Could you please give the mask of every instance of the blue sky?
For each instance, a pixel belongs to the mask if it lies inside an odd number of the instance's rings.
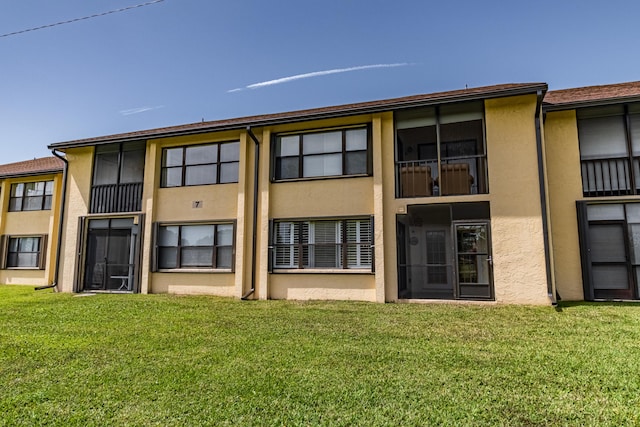
[[[546,82],[553,89],[639,80],[640,2],[575,0],[509,1],[450,0],[446,1],[406,0],[159,0],[154,4],[45,29],[0,37],[0,164],[51,155],[45,146],[55,142],[172,125],[332,105],[510,82]],[[138,5],[152,0],[0,0],[0,35]]]

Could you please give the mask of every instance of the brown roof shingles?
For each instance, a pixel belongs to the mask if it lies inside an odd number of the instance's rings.
[[[37,158],[30,160],[1,165],[0,166],[0,179],[3,178],[52,173],[56,173],[63,170],[64,162],[56,157],[46,157],[42,158]]]
[[[446,101],[484,96],[489,97],[519,91],[530,91],[534,94],[536,90],[546,91],[547,87],[546,83],[510,83],[497,85],[472,88],[450,91],[365,102],[270,114],[196,123],[152,129],[70,141],[51,144],[48,148],[64,148],[75,146],[91,145],[102,143],[169,136],[183,132],[191,132],[195,133],[219,130],[227,128],[239,128],[247,126],[259,126],[268,123],[270,124],[325,116],[334,116],[365,113],[390,108],[399,108],[413,104]]]
[[[592,103],[602,103],[620,101],[631,98],[640,98],[640,81],[623,83],[583,87],[568,89],[549,91],[544,98],[544,102],[547,106],[556,107],[568,106],[568,107]]]

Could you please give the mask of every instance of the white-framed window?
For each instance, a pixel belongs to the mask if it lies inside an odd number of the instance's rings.
[[[53,180],[45,181],[18,183],[11,185],[11,193],[9,205],[9,211],[23,211],[46,210],[50,210],[51,208],[53,193]]]
[[[272,178],[276,181],[294,179],[339,176],[353,176],[370,174],[370,148],[368,127],[364,126],[350,128],[314,131],[304,133],[280,134],[275,136],[273,170]]]
[[[2,258],[2,268],[45,269],[45,254],[47,235],[38,235],[20,236],[6,235],[2,237],[2,247],[4,254]]]
[[[234,223],[191,223],[187,224],[156,224],[156,270],[187,269],[199,268],[229,270],[233,269]]]
[[[273,221],[272,242],[272,265],[274,269],[372,269],[372,218],[349,218],[347,219],[314,219],[292,220],[277,220]]]
[[[162,150],[161,187],[172,187],[202,185],[225,183],[238,183],[239,159],[239,141],[232,142],[204,144],[166,148]]]

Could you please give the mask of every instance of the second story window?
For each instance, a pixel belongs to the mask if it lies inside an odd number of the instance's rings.
[[[368,131],[366,127],[351,128],[316,132],[291,134],[282,134],[275,137],[275,152],[273,176],[273,180],[283,180],[318,177],[366,175],[370,170],[370,147]]]
[[[239,160],[239,141],[222,143],[206,144],[167,148],[163,149],[162,158],[162,168],[161,187],[175,187],[238,182]]]
[[[52,201],[53,189],[53,181],[40,181],[34,182],[12,184],[11,189],[11,194],[9,207],[9,211],[23,211],[46,210],[50,210]]]
[[[584,196],[604,196],[640,194],[640,104],[629,104],[579,109],[577,112],[583,191]]]

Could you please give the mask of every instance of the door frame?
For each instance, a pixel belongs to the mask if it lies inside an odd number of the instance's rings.
[[[444,301],[468,300],[485,301],[495,300],[491,232],[491,219],[488,202],[461,202],[449,204],[426,204],[408,205],[405,213],[396,213],[396,278],[397,282],[396,289],[396,296],[397,300],[426,299],[438,299]],[[451,272],[447,273],[451,289],[445,298],[414,296],[413,288],[408,279],[408,270],[410,266],[407,262],[409,240],[408,221],[411,216],[410,209],[415,208],[424,208],[446,207],[449,209],[448,220],[437,222],[448,235],[446,244],[447,254],[446,266],[451,266]],[[487,236],[487,269],[489,282],[487,292],[476,295],[465,295],[460,291],[456,227],[462,225],[480,225],[486,228]],[[421,218],[425,213],[416,212],[416,218]]]
[[[629,224],[626,205],[639,202],[631,201],[614,201],[607,203],[595,203],[584,201],[577,201],[576,205],[578,220],[578,232],[583,284],[583,291],[584,299],[588,301],[597,301],[628,300],[625,298],[596,298],[595,291],[594,280],[592,270],[593,263],[591,253],[591,248],[589,236],[589,228],[590,224],[599,225],[622,225],[623,242],[625,252],[628,283],[631,296],[630,300],[636,300],[640,299],[640,295],[638,279],[635,277],[634,270],[640,266],[634,264],[631,259],[632,254],[629,233]],[[606,219],[589,221],[587,213],[588,206],[599,204],[616,204],[623,205],[624,213],[624,219]],[[635,221],[631,224],[637,224]]]
[[[493,277],[493,267],[492,248],[490,220],[457,220],[452,222],[451,231],[452,235],[453,249],[452,254],[454,258],[455,271],[454,272],[454,298],[464,300],[495,300]],[[457,230],[458,226],[483,226],[486,230],[487,258],[486,263],[488,283],[487,284],[488,289],[486,296],[463,296],[461,290],[459,257],[458,246],[458,235]]]
[[[89,220],[101,220],[122,219],[133,218],[133,224],[130,235],[135,236],[134,253],[129,255],[133,262],[133,283],[127,292],[132,293],[139,293],[140,291],[142,248],[144,233],[145,214],[125,214],[123,215],[90,215],[79,217],[78,222],[77,255],[74,278],[73,291],[77,293],[84,292],[91,292],[112,293],[117,291],[109,290],[85,290],[84,286],[86,270],[87,252],[89,225]],[[122,293],[122,291],[117,292]]]

